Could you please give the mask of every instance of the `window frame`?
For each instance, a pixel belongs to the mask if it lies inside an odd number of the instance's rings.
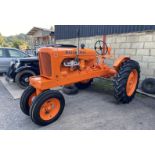
[[[2,52],[2,56],[0,56],[0,58],[8,58],[9,57],[7,51],[5,49],[1,48],[0,49]]]
[[[13,49],[7,49],[8,51],[9,57],[12,58],[22,58],[27,56],[27,54],[20,51],[21,50]],[[12,51],[16,52],[19,56],[18,57],[16,56],[17,57],[11,56],[11,51]]]

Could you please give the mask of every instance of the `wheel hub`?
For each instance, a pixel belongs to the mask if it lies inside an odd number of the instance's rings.
[[[55,105],[52,103],[48,103],[47,108],[46,106],[44,107],[46,112],[49,113],[50,113],[51,110],[54,109]]]
[[[60,109],[60,101],[58,99],[54,98],[55,99],[51,99],[47,101],[45,101],[41,107],[40,112],[40,116],[42,119],[47,121],[55,117],[59,111]]]
[[[29,82],[29,78],[27,77],[23,80],[25,80],[25,82]]]

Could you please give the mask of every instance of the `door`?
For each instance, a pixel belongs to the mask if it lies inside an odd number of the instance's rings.
[[[10,59],[8,54],[6,50],[2,48],[0,50],[0,73],[8,72],[7,71],[10,64]]]

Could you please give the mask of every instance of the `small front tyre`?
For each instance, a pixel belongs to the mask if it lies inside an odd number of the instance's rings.
[[[114,79],[114,95],[117,101],[125,104],[131,102],[134,97],[135,96],[137,87],[138,87],[140,75],[140,68],[139,63],[133,60],[128,60],[124,62],[120,68],[120,69]]]
[[[29,115],[29,111],[30,107],[32,104],[32,102],[36,96],[36,89],[34,87],[30,86],[28,86],[24,91],[21,97],[20,102],[20,107],[23,113],[27,115]]]
[[[64,109],[65,105],[65,101],[63,95],[58,91],[50,90],[46,90],[48,91],[45,91],[38,96],[37,96],[30,109],[30,115],[33,122],[41,126],[44,126],[54,122],[60,117]]]

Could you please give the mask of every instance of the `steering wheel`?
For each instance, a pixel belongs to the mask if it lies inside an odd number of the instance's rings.
[[[97,54],[102,55],[106,55],[108,52],[108,47],[106,43],[101,40],[98,40],[95,44],[94,48]]]

